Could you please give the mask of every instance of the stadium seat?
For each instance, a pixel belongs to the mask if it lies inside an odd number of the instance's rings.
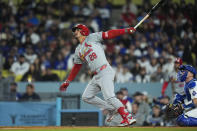
[[[64,70],[52,70],[52,74],[53,73],[57,74],[59,78],[61,81],[64,80],[67,74],[68,73]]]
[[[12,73],[8,70],[2,70],[2,76],[6,78],[10,76],[14,76],[13,73]]]
[[[23,76],[24,75],[16,75],[15,78],[15,82],[17,82],[21,81],[21,80]]]

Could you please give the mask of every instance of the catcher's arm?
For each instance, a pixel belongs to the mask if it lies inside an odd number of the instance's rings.
[[[175,96],[175,98],[173,102],[173,104],[183,103],[185,102],[183,102],[186,97],[186,95],[181,95],[177,93]]]
[[[194,97],[193,102],[196,108],[197,106],[197,98],[195,98]]]
[[[196,82],[195,84],[194,82],[190,84],[189,87],[189,91],[191,96],[192,102],[195,108],[196,106],[197,108],[197,87]]]

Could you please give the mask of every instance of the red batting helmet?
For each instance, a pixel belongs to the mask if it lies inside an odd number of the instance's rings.
[[[76,29],[81,29],[80,33],[85,36],[88,36],[89,35],[89,31],[88,27],[82,24],[79,24],[75,25],[72,29],[72,30],[74,33]]]
[[[180,58],[176,58],[175,61],[175,63],[180,63],[178,64],[182,65],[182,59]]]

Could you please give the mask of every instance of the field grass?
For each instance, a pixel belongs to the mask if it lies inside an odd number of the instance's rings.
[[[13,130],[20,131],[197,131],[197,127],[0,127],[0,130],[5,131],[15,131]]]

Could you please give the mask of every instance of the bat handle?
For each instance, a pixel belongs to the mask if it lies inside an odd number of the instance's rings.
[[[135,31],[131,30],[129,31],[132,33]],[[138,28],[136,27],[135,25],[134,29]]]
[[[150,15],[149,12],[138,24],[133,28],[136,29],[137,29],[139,25],[140,26]],[[133,30],[130,30],[131,33],[133,33]]]

